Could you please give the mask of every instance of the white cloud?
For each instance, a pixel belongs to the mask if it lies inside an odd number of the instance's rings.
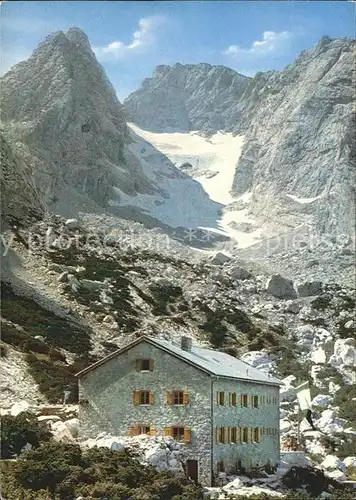
[[[93,49],[99,59],[119,59],[131,53],[132,54],[146,49],[153,46],[156,41],[156,36],[159,28],[165,24],[166,18],[162,16],[150,16],[152,17],[141,18],[138,23],[139,29],[133,33],[132,40],[130,43],[126,44],[120,41],[114,41],[103,47],[96,47]]]
[[[271,31],[265,31],[263,34],[263,39],[253,42],[250,48],[244,49],[237,45],[230,45],[224,52],[225,55],[240,56],[247,56],[253,58],[269,55],[277,55],[285,50],[285,49],[292,37],[292,33],[288,31],[277,32]]]

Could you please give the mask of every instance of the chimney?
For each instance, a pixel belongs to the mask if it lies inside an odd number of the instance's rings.
[[[182,336],[181,339],[181,349],[188,352],[191,352],[192,346],[192,339],[188,337],[184,336]]]

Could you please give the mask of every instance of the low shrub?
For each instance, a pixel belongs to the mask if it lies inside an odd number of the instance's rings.
[[[6,415],[1,418],[1,459],[8,459],[13,458],[17,455],[19,455],[24,446],[28,443],[35,448],[41,445],[40,443],[50,440],[52,435],[45,423],[38,422],[36,417],[32,413],[24,412],[16,416]]]
[[[47,490],[51,499],[66,500],[80,496],[93,499],[102,499],[106,497],[111,500],[117,500],[127,498],[134,500],[203,500],[203,490],[183,475],[175,475],[168,471],[159,472],[151,466],[145,466],[141,464],[127,451],[114,451],[103,448],[93,448],[83,452],[78,445],[50,442],[22,454],[16,463],[12,464],[11,471],[6,476],[3,487],[3,493],[7,499],[10,493],[18,495],[11,498],[25,498],[28,493],[42,493]]]

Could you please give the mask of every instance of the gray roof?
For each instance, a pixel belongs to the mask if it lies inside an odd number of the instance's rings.
[[[243,379],[252,382],[256,382],[274,385],[280,385],[281,381],[260,371],[256,368],[228,354],[219,351],[192,346],[191,352],[186,351],[181,349],[180,344],[158,338],[147,337],[154,343],[160,345],[163,349],[181,357],[210,373],[217,376],[239,379]]]
[[[227,377],[227,378],[244,380],[249,382],[273,385],[282,385],[279,380],[262,372],[248,364],[228,354],[219,351],[192,346],[191,351],[182,350],[179,343],[169,341],[154,337],[143,335],[127,345],[84,369],[75,375],[80,377],[91,371],[143,341],[146,341],[199,368],[207,373],[220,377]]]

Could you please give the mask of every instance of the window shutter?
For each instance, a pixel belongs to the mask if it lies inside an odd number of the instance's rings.
[[[166,394],[166,404],[168,405],[172,405],[173,403],[173,395],[172,391],[167,391]]]
[[[157,435],[157,431],[155,426],[150,426],[150,436],[156,437],[155,436]]]
[[[229,404],[231,407],[232,401],[232,393],[229,393]]]
[[[217,391],[216,394],[216,402],[219,406],[220,399],[219,398],[219,391]]]
[[[217,426],[215,429],[215,439],[216,443],[219,443],[219,429]]]
[[[250,402],[251,407],[254,407],[254,397],[252,394],[250,397],[251,404]]]
[[[232,428],[228,427],[228,443],[229,443],[233,442],[231,440],[231,429]]]
[[[189,404],[189,393],[187,392],[183,392],[183,404],[185,405]]]
[[[136,406],[140,404],[140,391],[134,391],[133,394],[133,405]]]
[[[172,435],[172,431],[171,427],[165,427],[164,430],[164,436],[170,436]]]
[[[224,427],[224,443],[228,443],[229,441],[229,429],[228,427]]]
[[[141,371],[141,359],[136,359],[136,371]]]
[[[255,440],[252,438],[254,438],[253,434],[254,432],[254,428],[249,428],[249,442],[251,443]]]
[[[150,359],[149,362],[149,370],[152,371],[154,370],[154,360]]]
[[[241,394],[240,399],[240,403],[242,407],[243,405],[243,394]]]
[[[190,443],[191,441],[191,431],[189,427],[185,427],[184,430],[184,442],[186,443]]]
[[[135,425],[131,427],[129,433],[131,436],[135,436],[138,435],[138,425]]]
[[[154,393],[155,392],[151,391],[149,393],[149,403],[150,405],[154,405]]]

